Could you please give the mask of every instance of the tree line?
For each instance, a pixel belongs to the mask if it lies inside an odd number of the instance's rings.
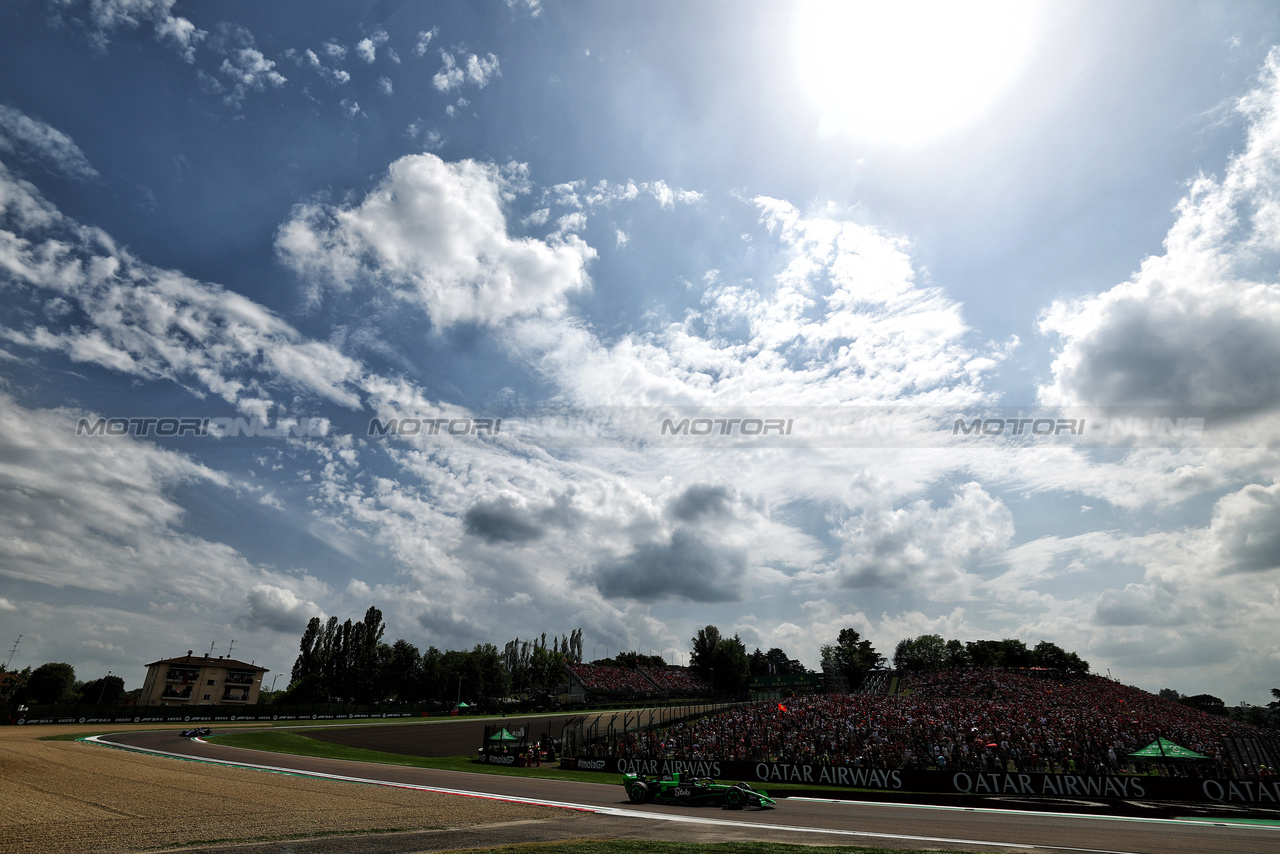
[[[513,639],[501,648],[486,642],[467,650],[419,649],[407,640],[384,641],[386,626],[380,609],[371,606],[360,621],[312,618],[303,631],[287,690],[262,694],[262,701],[283,704],[330,702],[371,704],[392,703],[453,705],[461,701],[488,705],[505,698],[550,703],[566,679],[563,665],[583,662],[583,630],[579,628],[553,638]],[[1045,640],[1030,648],[1018,639],[962,641],[926,634],[898,642],[891,662],[897,671],[920,672],[969,667],[1042,668],[1068,675],[1085,675],[1091,670],[1087,661]],[[715,625],[707,625],[691,639],[690,669],[723,696],[745,696],[753,677],[816,673],[778,647],[749,653],[739,635],[725,637]],[[0,682],[0,706],[37,705],[119,706],[126,697],[123,678],[111,674],[91,681],[78,681],[70,663],[51,662],[9,673]],[[853,628],[843,628],[832,643],[821,645],[821,671],[827,691],[856,691],[870,672],[885,668],[889,661]],[[1280,728],[1280,687],[1271,691],[1276,700],[1264,706],[1244,704],[1228,708],[1220,698],[1205,694],[1186,696],[1166,687],[1159,696],[1211,713],[1230,716],[1260,726]],[[631,651],[589,662],[594,665],[667,667],[663,657]]]
[[[1016,639],[961,641],[953,639],[948,640],[937,634],[927,634],[900,641],[895,649],[893,660],[895,669],[920,672],[970,667],[1041,668],[1071,675],[1084,675],[1090,672],[1090,665],[1074,652],[1068,652],[1048,641],[1042,641],[1033,648],[1028,648],[1024,642]]]
[[[1082,675],[1090,672],[1088,662],[1050,642],[1042,641],[1031,649],[1018,639],[959,641],[932,634],[901,640],[894,650],[893,667],[900,671],[918,672],[967,667],[1041,668],[1069,675]],[[691,668],[722,694],[745,694],[752,678],[767,675],[794,675],[814,672],[779,648],[748,653],[739,636],[724,637],[716,626],[707,625],[692,638]],[[839,630],[834,643],[824,644],[820,649],[824,688],[829,691],[854,691],[862,685],[868,673],[886,667],[887,659],[853,628]]]
[[[0,705],[62,705],[114,707],[120,704],[125,695],[124,682],[121,677],[109,674],[98,679],[87,681],[77,680],[73,666],[64,662],[47,662],[33,669],[28,667],[10,674],[0,691]]]
[[[347,620],[340,624],[333,615],[323,624],[318,616],[310,620],[301,637],[288,688],[272,702],[283,704],[328,702],[369,703],[455,704],[462,702],[487,704],[503,698],[537,700],[549,697],[561,681],[564,662],[581,660],[583,642],[581,628],[553,638],[549,646],[545,632],[535,640],[512,639],[500,650],[492,643],[478,644],[470,650],[441,650],[432,645],[423,652],[404,638],[387,645],[382,639],[386,631],[381,610],[371,606],[360,621]]]

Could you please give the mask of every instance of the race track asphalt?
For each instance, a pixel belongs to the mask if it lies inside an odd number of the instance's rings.
[[[426,788],[566,807],[563,819],[451,831],[436,831],[289,842],[293,854],[399,854],[572,838],[656,839],[690,842],[768,841],[814,845],[861,845],[887,848],[968,851],[1033,851],[1132,852],[1136,854],[1280,854],[1280,826],[1114,817],[848,801],[836,803],[792,797],[782,801],[777,809],[736,811],[629,804],[619,782],[599,783],[523,778],[406,767],[259,752],[182,738],[172,731],[125,733],[101,738],[110,743],[223,762],[244,763],[309,774],[330,775],[361,781]],[[473,730],[483,722],[461,721],[425,725],[309,730],[307,734],[335,742],[390,745],[397,740],[415,742],[418,750],[450,750],[416,755],[457,755],[473,752],[480,740]],[[218,847],[219,854],[275,854],[277,846]]]

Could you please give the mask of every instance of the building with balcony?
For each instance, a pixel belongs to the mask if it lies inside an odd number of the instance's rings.
[[[253,705],[257,703],[263,676],[269,669],[254,664],[224,657],[196,656],[189,650],[186,656],[160,660],[146,665],[148,669],[138,705]]]

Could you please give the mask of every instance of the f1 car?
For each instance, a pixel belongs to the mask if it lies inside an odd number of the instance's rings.
[[[207,727],[196,727],[198,728],[185,729],[179,734],[183,737],[194,737],[207,736],[211,734],[211,728]]]
[[[633,774],[624,774],[623,785],[631,802],[637,804],[648,802],[683,805],[695,805],[710,804],[732,809],[740,809],[748,805],[764,808],[773,807],[776,803],[765,791],[753,789],[748,783],[723,784],[705,777],[682,780],[680,771],[660,778]]]

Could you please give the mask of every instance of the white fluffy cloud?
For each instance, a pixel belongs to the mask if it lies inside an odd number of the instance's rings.
[[[0,325],[0,336],[27,347],[62,352],[72,359],[151,379],[168,379],[211,392],[261,417],[273,401],[261,382],[266,377],[284,380],[348,407],[358,403],[359,366],[328,345],[302,340],[297,331],[261,306],[221,287],[148,265],[117,245],[108,235],[65,218],[31,185],[15,178],[0,163],[0,270],[8,276],[8,288],[25,289],[43,308],[44,322],[33,319],[19,327]],[[66,324],[66,304],[78,309],[74,320]]]
[[[541,319],[521,324],[511,334],[512,347],[558,381],[575,402],[585,405],[734,405],[747,403],[797,406],[882,403],[959,404],[983,399],[982,379],[1001,356],[975,353],[963,342],[967,331],[958,306],[938,289],[920,285],[905,240],[868,227],[823,216],[805,216],[786,202],[763,198],[755,200],[763,224],[782,242],[790,263],[766,286],[722,281],[710,273],[702,308],[654,333],[628,333],[610,346],[574,323],[549,324]]]
[[[1041,400],[1049,404],[1237,406],[1275,408],[1280,400],[1280,286],[1273,280],[1280,252],[1280,51],[1273,50],[1264,69],[1262,85],[1239,102],[1250,123],[1246,148],[1230,160],[1223,178],[1200,176],[1178,207],[1178,219],[1165,240],[1165,255],[1147,258],[1133,278],[1099,295],[1053,305],[1042,318],[1041,329],[1058,337],[1062,345],[1053,365],[1053,381],[1040,389]]]
[[[459,89],[466,83],[474,84],[479,88],[484,88],[496,77],[501,76],[500,63],[497,57],[491,53],[483,57],[476,54],[465,55],[461,63],[451,54],[445,51],[441,51],[442,68],[433,76],[433,84],[436,89],[446,94]]]
[[[837,532],[842,544],[842,555],[818,577],[846,588],[905,588],[930,599],[955,601],[969,598],[971,585],[965,577],[976,561],[994,556],[1011,543],[1014,533],[1013,515],[999,500],[992,497],[973,481],[960,487],[948,503],[938,508],[926,500],[917,500],[896,508],[877,498],[876,484],[867,481],[861,491],[865,497],[852,514],[838,520]]]
[[[122,28],[134,29],[146,21],[152,24],[157,40],[173,45],[187,62],[193,62],[196,45],[207,36],[206,32],[197,28],[188,19],[171,14],[177,0],[54,0],[53,5],[59,14],[65,15],[88,27],[92,38],[99,47],[106,47],[111,31]]]
[[[449,164],[433,154],[407,156],[393,163],[386,179],[357,206],[300,205],[278,232],[276,245],[282,259],[312,284],[351,288],[358,284],[387,290],[423,309],[439,328],[463,322],[495,324],[515,316],[559,312],[568,293],[588,286],[587,265],[596,252],[574,234],[542,241],[508,235],[503,207],[504,179],[498,167],[470,161]]]

